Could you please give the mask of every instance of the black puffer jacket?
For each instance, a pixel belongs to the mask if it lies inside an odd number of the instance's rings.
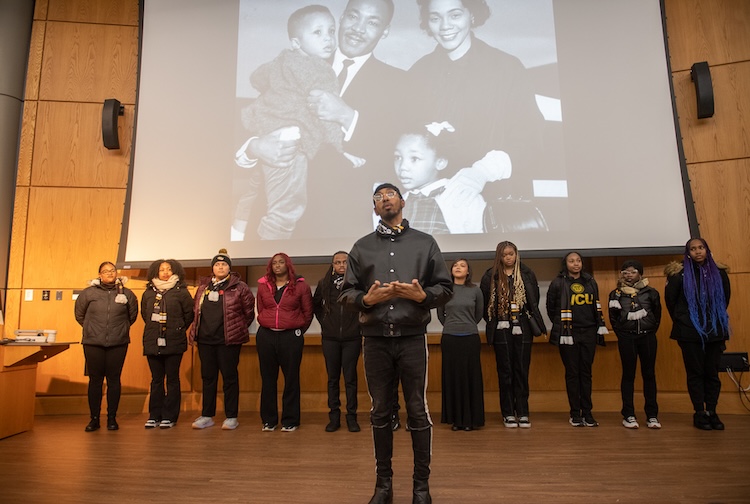
[[[117,279],[115,284],[110,285],[101,283],[100,279],[95,279],[89,282],[90,286],[83,290],[76,300],[74,309],[76,320],[83,328],[82,344],[109,347],[130,344],[129,328],[136,321],[138,313],[138,301],[133,292],[122,285],[128,279],[124,277]]]
[[[523,262],[520,266],[521,277],[524,284],[526,295],[526,304],[521,314],[520,323],[525,337],[531,335],[531,329],[529,323],[529,317],[533,317],[539,329],[546,334],[546,327],[538,306],[540,296],[538,282],[534,272],[527,266]],[[497,330],[497,325],[498,321],[495,314],[491,317],[488,311],[492,281],[492,268],[488,268],[485,272],[481,280],[480,287],[484,296],[484,305],[483,316],[486,322],[486,336],[489,344],[498,343],[503,343],[506,335],[510,331]],[[503,280],[508,281],[507,277]]]
[[[608,306],[610,322],[618,338],[628,337],[633,338],[658,331],[661,319],[661,305],[659,292],[647,285],[634,294],[630,295],[623,292],[619,288],[614,290],[610,293]],[[647,312],[643,318],[632,320],[627,319],[632,310],[634,304]]]
[[[358,313],[347,309],[336,301],[341,292],[334,285],[329,275],[319,281],[313,299],[313,305],[314,313],[320,324],[322,338],[340,341],[349,341],[361,339],[360,327],[358,320]],[[326,283],[328,283],[328,296],[324,295]]]
[[[182,353],[186,351],[188,346],[187,339],[187,330],[193,320],[194,314],[193,298],[188,291],[184,282],[179,282],[172,288],[163,292],[163,302],[166,310],[166,319],[164,336],[166,340],[166,346],[158,347],[158,339],[162,334],[160,322],[152,319],[155,307],[157,292],[150,281],[141,299],[141,314],[145,323],[143,338],[144,355],[162,355]]]
[[[394,337],[424,334],[431,319],[430,310],[447,302],[452,297],[452,280],[438,245],[432,236],[409,227],[407,221],[403,220],[402,225],[406,228],[399,234],[382,234],[376,231],[358,240],[350,252],[344,286],[338,301],[353,310],[360,310],[359,318],[363,336],[383,336]],[[416,278],[426,294],[426,298],[421,303],[401,298],[396,298],[368,307],[364,306],[362,299],[377,279],[382,283],[397,281],[409,283]]]

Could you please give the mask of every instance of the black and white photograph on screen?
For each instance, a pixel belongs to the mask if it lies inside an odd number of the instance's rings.
[[[529,254],[558,257],[560,250],[681,249],[690,232],[688,220],[691,204],[681,163],[662,18],[658,0],[603,1],[597,0],[285,0],[144,0],[132,172],[126,198],[119,262],[135,267],[163,254],[198,263],[228,245],[238,262],[261,263],[280,250],[312,262],[336,250],[347,250],[376,224],[372,199],[374,186],[385,181],[397,185],[405,199],[404,216],[412,226],[433,234],[444,254],[491,254],[499,241],[511,240]],[[154,215],[176,215],[158,243],[153,240]],[[639,232],[624,235],[610,222],[624,212]],[[633,204],[634,198],[659,202],[659,219],[654,219],[652,206]],[[639,26],[639,37],[633,37],[632,26]]]
[[[470,234],[520,232],[563,231],[568,227],[567,186],[562,137],[562,111],[558,81],[553,5],[551,0],[416,0],[403,3],[386,0],[285,1],[240,0],[237,51],[237,146],[232,186],[233,214],[227,229],[232,241],[345,238],[359,236],[377,225],[368,197],[380,182],[399,184],[407,203],[403,213],[412,227],[434,234]]]

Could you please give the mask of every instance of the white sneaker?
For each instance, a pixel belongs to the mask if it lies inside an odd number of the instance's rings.
[[[518,427],[521,428],[529,428],[531,427],[531,423],[528,416],[522,416],[518,418]]]
[[[291,425],[287,426],[283,426],[281,429],[282,432],[292,432],[297,430],[299,426],[295,425]]]
[[[628,416],[622,420],[622,424],[625,428],[632,429],[638,429],[639,425],[636,419],[636,417],[632,416]]]
[[[276,427],[276,425],[272,425],[268,423],[262,425],[262,432],[271,432],[275,431]]]
[[[662,427],[661,424],[656,417],[652,417],[648,419],[647,423],[647,427],[650,429],[659,429]]]
[[[155,429],[159,424],[159,422],[155,419],[148,419],[146,422],[144,427],[147,429]]]
[[[192,429],[202,429],[213,426],[214,424],[212,417],[200,416],[192,423]]]
[[[512,416],[503,417],[503,423],[506,428],[514,428],[518,427],[518,423],[515,417],[515,416],[510,415]]]
[[[237,428],[239,424],[237,418],[226,418],[222,425],[222,429],[225,430],[233,430]]]
[[[169,420],[162,420],[160,423],[160,429],[168,429],[173,427],[177,424],[176,423]]]

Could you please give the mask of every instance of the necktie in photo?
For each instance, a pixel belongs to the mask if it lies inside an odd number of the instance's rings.
[[[342,61],[343,67],[341,71],[338,76],[339,85],[341,90],[344,86],[347,80],[349,67],[354,63],[354,60],[349,59],[345,59]]]

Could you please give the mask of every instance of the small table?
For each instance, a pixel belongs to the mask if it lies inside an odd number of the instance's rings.
[[[68,342],[42,343],[27,342],[11,342],[0,346],[0,361],[2,365],[0,369],[0,439],[33,429],[36,392],[36,373],[38,364],[68,349],[72,343]]]

